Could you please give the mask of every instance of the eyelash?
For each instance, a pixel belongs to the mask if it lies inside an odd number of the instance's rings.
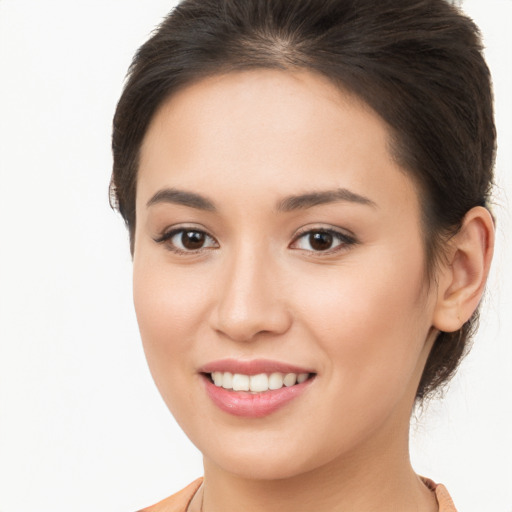
[[[204,230],[192,227],[186,227],[181,227],[175,228],[162,234],[159,238],[155,239],[155,242],[159,244],[166,244],[166,247],[171,251],[177,254],[186,255],[198,254],[211,249],[218,247],[218,242]],[[181,233],[181,234],[190,233],[197,233],[214,242],[216,246],[203,247],[193,250],[185,250],[178,247],[172,242],[173,238]]]
[[[331,255],[346,250],[351,246],[355,245],[357,242],[356,238],[352,235],[330,228],[306,228],[295,237],[290,246],[292,246],[305,237],[315,234],[330,235],[334,241],[335,240],[340,243],[334,247],[323,250],[313,250],[296,248],[297,250],[301,250],[312,253],[316,256]]]
[[[347,249],[351,246],[357,244],[357,239],[353,236],[331,228],[307,228],[297,234],[289,246],[290,248],[314,254],[316,256],[331,255]],[[199,254],[205,251],[220,247],[218,242],[210,235],[206,231],[192,227],[178,227],[162,234],[162,235],[154,241],[159,244],[166,244],[167,249],[179,255],[192,255]],[[302,239],[313,234],[329,235],[334,240],[340,242],[335,247],[324,250],[305,249],[297,247],[293,247]],[[197,249],[182,249],[176,246],[172,241],[175,236],[180,234],[183,236],[186,232],[199,234],[207,240],[214,243],[206,247],[200,247]]]

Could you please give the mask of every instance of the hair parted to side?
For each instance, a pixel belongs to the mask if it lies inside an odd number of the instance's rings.
[[[474,206],[487,206],[492,185],[496,137],[493,116],[493,102],[489,70],[483,58],[480,33],[473,22],[444,0],[202,0],[184,0],[176,7],[135,55],[114,117],[112,142],[114,161],[110,191],[112,205],[118,208],[128,227],[133,253],[136,216],[135,204],[139,151],[150,121],[163,102],[179,89],[211,75],[261,68],[291,70],[303,69],[323,75],[343,90],[357,96],[373,109],[389,126],[392,151],[397,161],[416,182],[422,202],[427,268],[429,280],[447,238],[457,232],[466,213]],[[477,312],[458,332],[439,334],[426,364],[416,396],[419,401],[437,390],[451,378],[466,350],[477,319]]]

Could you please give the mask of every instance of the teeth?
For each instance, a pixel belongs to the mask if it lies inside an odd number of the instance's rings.
[[[309,373],[303,373],[299,374],[291,373],[285,374],[277,372],[268,375],[264,373],[256,375],[233,374],[229,372],[214,372],[210,375],[216,387],[222,387],[229,390],[240,391],[250,391],[254,393],[265,392],[269,390],[275,390],[280,389],[284,386],[288,387],[302,383],[308,379]]]
[[[304,373],[297,375],[297,383],[299,383],[299,384],[307,380],[307,379],[309,375],[310,374]]]
[[[232,389],[233,387],[233,375],[228,372],[223,373],[225,374],[221,374],[222,382],[222,387],[226,389]]]
[[[269,378],[269,388],[270,390],[274,390],[282,388],[283,386],[284,375],[280,373],[272,373]]]
[[[223,383],[223,374],[220,372],[213,372],[211,376],[216,386],[221,387]]]
[[[286,387],[289,387],[295,385],[297,381],[297,375],[294,373],[289,373],[284,377],[283,382]]]
[[[250,377],[250,390],[254,392],[263,392],[268,390],[268,386],[269,380],[268,376],[265,374],[257,374],[259,375],[254,375]]]
[[[234,373],[232,382],[233,390],[236,391],[249,391],[249,380],[250,380],[249,376],[241,374],[235,374]]]

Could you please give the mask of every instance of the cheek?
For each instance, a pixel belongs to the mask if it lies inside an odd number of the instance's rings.
[[[319,448],[319,457],[356,445],[388,423],[388,418],[400,417],[405,423],[408,419],[423,363],[423,347],[429,330],[428,309],[425,301],[423,267],[409,263],[399,265],[392,259],[386,261],[381,259],[378,265],[357,271],[347,268],[324,280],[325,286],[318,286],[321,280],[316,279],[316,286],[306,286],[301,293],[301,314],[310,339],[315,339],[318,347],[324,354],[323,380],[326,384],[324,396],[325,400],[317,404],[316,417],[327,419],[315,427],[320,432],[319,437],[332,439],[333,443],[323,451]]]
[[[204,311],[204,285],[189,277],[186,271],[173,271],[155,261],[141,261],[135,258],[133,281],[134,304],[142,340],[148,363],[157,385],[161,390],[160,382],[174,378],[175,373],[169,371],[174,366],[193,371],[191,358],[191,347],[194,347],[200,325],[198,319]]]
[[[381,252],[375,262],[370,258],[357,264],[338,268],[332,275],[325,275],[313,282],[306,283],[300,294],[301,312],[299,316],[306,319],[307,327],[332,363],[331,370],[340,379],[351,386],[361,386],[367,389],[389,384],[389,388],[405,385],[414,371],[430,326],[429,311],[425,294],[425,281],[422,263],[422,254],[407,253],[409,257],[401,258]]]

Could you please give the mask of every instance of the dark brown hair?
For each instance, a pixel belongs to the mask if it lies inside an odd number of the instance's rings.
[[[417,183],[422,203],[427,268],[430,279],[446,238],[457,232],[466,213],[474,206],[486,206],[492,184],[496,137],[493,116],[493,105],[489,70],[483,58],[480,34],[474,23],[445,0],[185,0],[176,7],[135,55],[114,117],[112,142],[114,161],[111,185],[111,203],[118,208],[128,227],[133,252],[136,217],[135,202],[139,150],[149,124],[160,105],[178,89],[211,75],[256,68],[305,69],[325,76],[342,89],[356,95],[374,110],[389,126],[392,150],[397,161]],[[458,332],[440,333],[428,358],[417,393],[419,401],[449,380],[466,351],[478,312]]]

